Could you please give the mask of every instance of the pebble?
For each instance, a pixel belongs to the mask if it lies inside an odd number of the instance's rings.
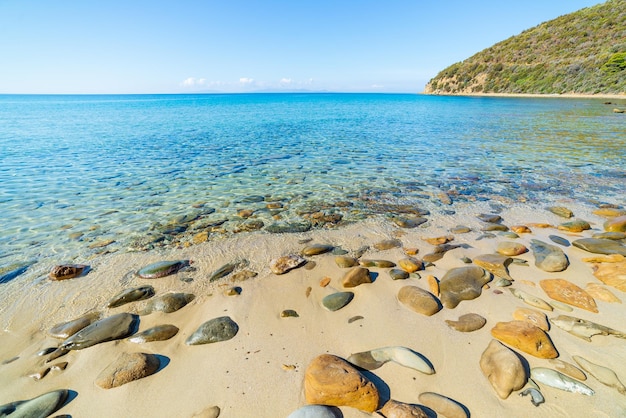
[[[599,313],[594,299],[586,292],[575,284],[563,279],[544,279],[539,282],[540,286],[546,293],[552,299],[596,313]]]
[[[167,324],[159,325],[138,333],[126,339],[130,342],[135,343],[143,343],[157,341],[162,341],[170,339],[178,333],[179,328],[173,325]]]
[[[301,256],[295,255],[289,255],[287,256],[283,256],[271,261],[270,266],[271,271],[275,274],[280,275],[287,273],[289,271],[299,267],[306,263],[306,259],[302,258]]]
[[[354,296],[354,292],[339,292],[333,293],[324,297],[322,301],[322,305],[329,311],[336,311],[344,307],[351,302]]]
[[[219,407],[217,406],[211,406],[193,415],[192,418],[218,418],[220,415],[221,411]]]
[[[346,268],[353,267],[359,265],[359,263],[357,259],[352,257],[341,255],[339,255],[335,257],[335,262],[338,267],[342,268]]]
[[[409,229],[415,228],[424,223],[427,222],[427,219],[422,217],[415,218],[395,217],[391,220],[399,227]]]
[[[564,270],[568,267],[569,262],[562,250],[557,247],[535,239],[531,239],[531,249],[535,258],[535,266],[546,272],[559,272]]]
[[[374,248],[377,250],[381,251],[402,247],[402,243],[400,240],[394,239],[390,239],[388,240],[384,240],[374,244]]]
[[[356,315],[358,316],[354,316],[348,319],[348,323],[352,323],[356,321],[364,319],[364,317],[360,315]]]
[[[55,338],[65,339],[73,335],[77,332],[101,318],[100,312],[89,312],[73,320],[58,324],[52,327],[48,332],[49,335]]]
[[[620,254],[626,256],[626,246],[622,245],[617,241],[613,240],[605,239],[588,238],[584,238],[573,241],[572,244],[576,247],[592,253],[599,254]]]
[[[531,368],[531,378],[535,381],[554,388],[570,392],[583,394],[591,397],[595,392],[590,388],[584,384],[561,373],[555,370],[541,367]]]
[[[280,318],[295,317],[295,318],[299,317],[299,315],[296,311],[291,309],[286,309],[288,310],[283,310],[280,315],[282,317]]]
[[[37,397],[28,400],[12,402],[8,404],[0,405],[0,413],[2,417],[21,418],[44,418],[49,416],[65,405],[68,399],[70,391],[66,389],[62,389],[46,393]]]
[[[176,260],[172,261],[162,261],[151,264],[142,268],[136,273],[138,277],[145,279],[152,279],[164,277],[175,273],[191,264],[191,260]]]
[[[549,237],[548,238],[553,242],[557,244],[565,247],[569,247],[570,246],[570,242],[566,239],[556,235],[549,235]]]
[[[461,315],[457,321],[449,320],[445,320],[445,321],[449,327],[457,331],[464,332],[472,332],[482,328],[486,323],[486,319],[480,315],[472,313]]]
[[[470,414],[464,406],[457,402],[445,396],[432,392],[423,392],[418,397],[419,401],[425,406],[431,409],[440,415],[446,418],[470,418]]]
[[[242,270],[238,272],[237,272],[232,275],[231,280],[235,282],[240,282],[248,280],[248,279],[256,277],[259,274],[255,272],[250,270]]]
[[[49,274],[50,279],[54,281],[58,281],[70,279],[75,278],[80,276],[84,273],[89,270],[89,266],[81,264],[66,264],[62,265],[58,265],[54,267]]]
[[[399,302],[409,309],[413,311],[427,316],[431,316],[441,310],[441,302],[432,294],[425,290],[415,286],[404,286],[399,291],[397,297]]]
[[[545,331],[525,321],[511,321],[509,322],[498,322],[494,328],[492,328],[491,333],[493,337],[515,348],[539,358],[554,358],[558,357],[558,353]]]
[[[600,208],[593,211],[593,214],[604,217],[608,218],[612,218],[626,215],[626,210],[622,209],[614,208],[610,208],[606,207],[608,208]]]
[[[215,318],[204,323],[188,337],[185,343],[187,345],[197,345],[215,343],[230,340],[238,333],[239,329],[238,325],[228,316]]]
[[[106,306],[109,308],[113,308],[118,307],[131,302],[147,299],[155,295],[154,289],[151,285],[147,285],[134,288],[126,289],[119,293],[117,295],[110,299]]]
[[[558,206],[551,206],[553,207],[549,207],[546,209],[558,216],[565,218],[570,218],[574,216],[573,212],[569,209],[564,207]]]
[[[101,372],[96,379],[95,383],[100,387],[104,389],[111,389],[154,374],[160,368],[160,362],[158,357],[154,354],[142,353],[123,353]]]
[[[186,293],[167,293],[149,301],[141,312],[140,315],[145,315],[156,312],[172,313],[182,308],[195,299],[195,295]]]
[[[429,238],[422,238],[422,240],[432,245],[437,246],[435,245],[445,244],[449,242],[454,240],[454,236],[452,235],[448,235],[446,236],[435,237]]]
[[[517,243],[508,241],[504,241],[497,244],[496,252],[502,255],[507,256],[516,256],[528,252],[528,249],[524,245]]]
[[[400,259],[398,262],[399,267],[405,271],[409,273],[413,273],[424,268],[423,263],[422,261],[411,257],[407,257],[407,258]]]
[[[504,232],[509,230],[510,229],[506,226],[501,224],[488,224],[481,228],[481,231],[490,232],[496,231],[500,231]]]
[[[489,223],[497,223],[502,221],[502,217],[496,214],[483,214],[485,213],[477,215],[477,218],[484,222]]]
[[[365,412],[372,413],[378,408],[379,400],[379,394],[375,385],[347,361],[339,357],[328,354],[322,354],[311,361],[306,370],[305,374],[304,389],[306,402],[310,404],[319,404],[333,406],[348,406]]]
[[[390,399],[379,411],[387,418],[428,418],[428,416],[419,406],[400,402]]]
[[[215,271],[209,275],[209,282],[216,281],[231,274],[238,266],[242,264],[246,264],[246,262],[232,262],[224,265],[219,268]]]
[[[480,367],[483,373],[487,378],[498,396],[502,399],[507,399],[512,392],[523,388],[528,379],[524,366],[516,353],[511,350],[496,340],[491,340],[488,346],[481,356],[480,361]]]
[[[440,282],[441,301],[444,306],[449,309],[454,309],[462,300],[471,300],[480,296],[482,291],[482,287],[491,280],[491,275],[479,266],[466,266],[450,269],[444,276]]]
[[[583,220],[576,220],[574,221],[568,222],[560,224],[557,228],[564,231],[578,233],[587,230],[592,229],[589,223]]]
[[[532,233],[531,229],[528,226],[524,225],[515,225],[510,227],[510,229],[514,232],[518,234],[528,233]]]
[[[596,233],[592,235],[592,238],[600,239],[604,239],[617,240],[617,241],[626,239],[626,233],[622,232],[602,232],[600,233]]]
[[[325,277],[321,279],[319,283],[320,287],[325,287],[329,285],[331,281],[331,278],[329,277]]]
[[[100,343],[123,338],[130,336],[136,331],[140,319],[135,315],[127,313],[120,313],[94,322],[77,332],[64,341],[59,348],[69,350],[80,350]]]
[[[436,277],[432,275],[428,275],[426,279],[429,287],[429,289],[435,296],[440,297],[440,286],[439,281]]]
[[[409,278],[409,274],[407,271],[400,269],[394,268],[389,271],[389,273],[390,277],[394,280],[404,280]]]
[[[315,244],[307,246],[302,250],[302,255],[305,256],[310,256],[323,254],[329,252],[331,252],[334,248],[334,246],[326,244]]]
[[[471,231],[471,228],[470,228],[466,226],[459,225],[450,229],[450,232],[454,234],[462,234],[467,233]]]
[[[345,273],[343,277],[342,282],[343,287],[351,288],[357,286],[361,284],[372,283],[372,280],[369,269],[362,267],[352,267],[349,271]]]
[[[363,267],[367,267],[388,268],[392,268],[396,266],[397,265],[393,262],[386,260],[385,260],[360,259],[362,260],[359,260],[359,264]]]

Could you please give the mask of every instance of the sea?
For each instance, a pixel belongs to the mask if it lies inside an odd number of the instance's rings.
[[[453,213],[458,207],[478,201],[493,203],[492,208],[523,204],[541,207],[572,201],[587,205],[626,204],[626,116],[611,111],[617,105],[602,99],[426,96],[415,94],[282,94],[116,95],[0,95],[0,283],[28,275],[33,265],[84,263],[103,254],[193,244],[204,230],[206,240],[251,231],[266,233],[336,227],[371,217],[388,217],[396,213]]]

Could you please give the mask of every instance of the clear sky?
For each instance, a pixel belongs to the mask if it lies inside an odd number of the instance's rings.
[[[348,92],[419,92],[438,71],[483,49],[545,21],[579,9],[601,3],[597,0],[527,0],[521,1],[411,0],[172,0],[0,0],[0,93],[167,93],[212,91],[235,92],[275,90],[322,90]]]

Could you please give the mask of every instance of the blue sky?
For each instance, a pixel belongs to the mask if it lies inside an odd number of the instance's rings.
[[[485,48],[540,23],[579,9],[601,3],[596,0],[469,1],[465,0],[232,0],[214,1],[106,0],[0,0],[0,93],[165,93],[219,91],[226,92],[312,90],[351,92],[420,92],[428,80],[440,70]]]

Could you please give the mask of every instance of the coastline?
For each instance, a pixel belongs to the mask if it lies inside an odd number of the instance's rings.
[[[463,404],[473,416],[545,417],[562,416],[617,416],[626,409],[626,397],[589,376],[585,383],[596,392],[590,397],[540,385],[547,402],[536,407],[515,391],[505,400],[499,398],[479,368],[479,358],[493,337],[490,332],[497,322],[510,321],[516,308],[532,308],[492,281],[479,297],[427,317],[410,310],[396,299],[399,289],[409,284],[429,291],[428,275],[441,279],[449,269],[465,266],[461,258],[493,253],[499,242],[512,241],[530,247],[531,238],[550,243],[549,234],[572,241],[600,232],[605,218],[593,213],[594,208],[568,200],[561,203],[592,226],[579,234],[555,229],[566,220],[542,208],[517,203],[499,212],[505,226],[529,224],[532,232],[513,239],[494,233],[495,237],[483,238],[485,224],[475,216],[490,212],[489,202],[479,202],[458,208],[455,214],[427,215],[428,222],[416,228],[401,228],[383,218],[366,220],[339,228],[289,234],[247,233],[184,248],[144,252],[110,254],[91,260],[91,271],[81,277],[55,283],[42,276],[27,298],[19,300],[9,288],[19,288],[19,278],[7,284],[9,305],[0,314],[1,334],[0,361],[20,357],[0,367],[0,378],[11,383],[0,390],[0,404],[32,398],[51,390],[67,388],[76,394],[58,413],[86,416],[208,417],[212,405],[220,408],[220,416],[286,416],[305,404],[303,386],[305,369],[316,356],[330,353],[346,359],[350,354],[387,346],[405,346],[423,355],[432,363],[437,373],[429,376],[391,362],[371,371],[383,397],[421,406],[418,394],[433,391]],[[194,301],[174,313],[157,312],[140,316],[139,332],[160,324],[175,324],[181,331],[170,340],[137,344],[122,339],[71,352],[58,360],[69,362],[65,371],[53,371],[39,381],[27,376],[42,366],[39,350],[60,343],[46,334],[52,326],[95,309],[107,316],[122,312],[138,313],[149,301],[139,301],[116,308],[103,308],[108,300],[120,290],[147,284],[154,286],[157,297],[168,292],[194,293]],[[411,247],[417,249],[420,260],[436,248],[423,238],[447,236],[459,224],[469,226],[470,232],[453,234],[452,244],[461,246],[445,253],[442,258],[406,280],[391,280],[388,269],[372,267],[375,282],[345,289],[341,281],[346,270],[337,266],[331,253],[305,257],[315,263],[278,276],[268,269],[273,258],[298,253],[309,244],[329,244],[353,255],[367,245],[363,258],[400,261]],[[621,338],[597,335],[589,343],[553,326],[548,333],[563,360],[572,363],[574,354],[613,369],[623,383],[626,378],[626,355]],[[515,287],[550,301],[538,283],[545,278],[563,278],[584,288],[588,282],[600,283],[592,274],[591,264],[582,260],[594,255],[570,245],[563,248],[571,265],[561,273],[548,273],[536,268],[532,251],[517,256],[529,265],[508,265]],[[160,370],[148,377],[109,390],[93,384],[100,372],[123,352],[145,352],[162,356]],[[190,347],[183,341],[203,322],[227,314],[239,325],[239,333],[229,341]],[[624,304],[597,300],[599,314],[582,310],[545,312],[550,318],[564,313],[623,331]],[[183,272],[157,279],[141,279],[129,273],[158,260],[192,259],[195,271]],[[231,274],[212,282],[207,278],[221,266],[246,259],[248,264],[239,268],[257,272],[257,277],[235,282]],[[445,323],[467,313],[478,313],[487,319],[487,324],[476,332],[462,333],[449,328]],[[321,301],[328,293],[353,290],[355,299],[342,309],[331,313],[322,307]],[[379,251],[373,245],[389,238],[399,240],[403,246]],[[552,367],[549,362],[516,350],[533,367]],[[349,407],[340,407],[344,417],[377,416]],[[602,285],[623,301],[626,294],[612,287]],[[281,317],[282,310],[295,309],[299,317]],[[241,287],[240,295],[227,295],[231,287]],[[320,283],[326,276],[331,282],[324,288]],[[542,223],[552,225],[543,229],[535,225]]]
[[[437,96],[454,96],[477,97],[499,97],[504,98],[508,97],[517,98],[561,98],[584,99],[601,99],[622,100],[626,100],[626,93],[614,94],[584,94],[574,93],[552,94],[541,94],[519,93],[459,93],[455,94],[449,93],[427,93],[423,92],[418,94]]]

